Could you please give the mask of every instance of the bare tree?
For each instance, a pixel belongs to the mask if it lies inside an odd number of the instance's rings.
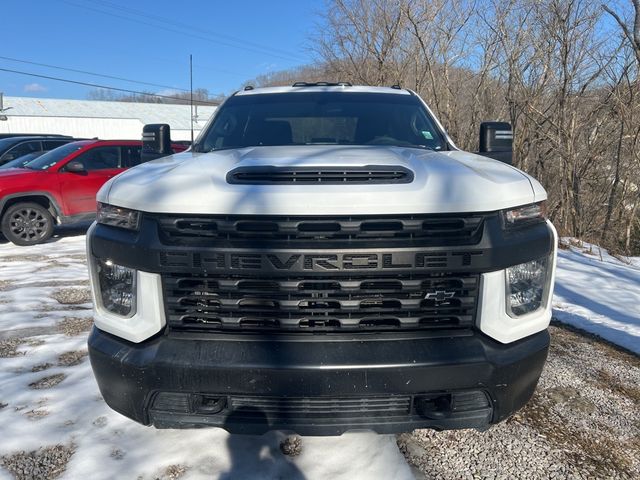
[[[619,25],[628,41],[631,45],[634,51],[638,64],[640,64],[640,0],[630,0],[634,10],[634,17],[632,25],[628,26],[626,22],[619,16],[619,14],[612,9],[606,4],[602,5],[603,9],[613,17]]]
[[[87,98],[93,100],[131,102],[168,104],[190,104],[191,98],[190,92],[186,91],[165,92],[159,95],[152,92],[145,92],[138,94],[126,94],[111,90],[105,89],[95,89],[87,93]],[[224,99],[224,95],[211,95],[207,89],[201,88],[193,90],[193,100],[195,105],[204,105],[219,104]]]
[[[403,63],[399,58],[401,54],[400,46],[403,42],[402,34],[406,32],[402,8],[406,0],[391,2],[384,0],[334,0],[327,3],[323,20],[325,24],[323,30],[316,35],[314,42],[316,51],[327,65],[345,79],[362,84],[381,85],[397,83],[402,77],[398,67]]]
[[[283,86],[289,86],[298,81],[317,82],[323,81],[334,82],[344,81],[340,78],[340,74],[331,69],[325,64],[307,65],[285,70],[267,73],[245,82],[243,86],[250,85],[256,87]]]

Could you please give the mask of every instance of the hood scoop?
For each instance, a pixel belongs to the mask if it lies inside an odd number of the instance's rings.
[[[367,165],[359,167],[324,167],[264,166],[238,167],[228,172],[226,179],[228,184],[249,184],[258,185],[281,184],[388,184],[411,183],[414,178],[413,171],[400,166],[374,165]]]

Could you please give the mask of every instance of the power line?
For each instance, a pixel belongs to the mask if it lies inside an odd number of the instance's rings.
[[[263,47],[255,48],[236,45],[223,41],[213,39],[208,36],[199,35],[195,33],[178,30],[161,25],[151,23],[138,19],[107,11],[95,8],[82,4],[75,3],[68,0],[58,0],[68,5],[92,11],[122,19],[132,22],[142,24],[170,32],[195,38],[213,43],[264,55],[280,58],[286,60],[290,60],[300,61],[303,59],[289,54],[283,55],[269,50]],[[167,20],[164,21],[168,23],[174,23]],[[120,8],[124,11],[125,7]],[[147,14],[145,17],[149,17]]]
[[[190,31],[195,30],[213,37],[219,37],[236,43],[243,44],[268,52],[275,52],[289,57],[292,59],[302,60],[302,58],[292,52],[270,46],[266,47],[258,43],[248,41],[248,40],[230,35],[216,32],[178,21],[174,19],[150,14],[149,12],[129,7],[107,0],[94,0],[94,2],[101,4],[105,7],[120,11],[121,9],[139,17],[148,18],[173,26],[180,26]]]
[[[77,73],[85,74],[94,76],[129,82],[137,84],[177,90],[188,92],[189,90],[187,89],[165,85],[129,79],[127,78],[92,72],[48,64],[40,63],[3,56],[0,56],[0,59],[26,64],[50,68]]]
[[[0,68],[0,71],[40,78],[86,86],[108,90],[116,91],[134,94],[175,100],[186,101],[184,98],[138,91],[90,83],[56,77],[26,72],[4,68]],[[197,100],[198,104],[216,106],[220,105],[218,103]]]

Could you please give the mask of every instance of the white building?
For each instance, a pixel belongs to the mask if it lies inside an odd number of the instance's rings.
[[[121,139],[141,140],[143,125],[153,123],[166,123],[170,125],[172,140],[191,140],[190,105],[182,105],[104,101],[37,98],[4,96],[3,111],[0,117],[0,133],[20,133],[63,134],[80,138]],[[194,139],[215,111],[216,106],[194,106]]]

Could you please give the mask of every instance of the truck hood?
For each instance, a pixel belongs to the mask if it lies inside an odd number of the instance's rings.
[[[133,209],[150,212],[205,214],[339,215],[352,214],[403,214],[492,211],[544,200],[547,194],[536,181],[516,168],[488,158],[460,151],[439,152],[409,148],[382,146],[316,146],[254,147],[205,153],[185,152],[141,165],[127,171],[107,183],[98,194],[99,201]],[[237,167],[268,166],[332,167],[357,167],[367,165],[402,166],[414,172],[414,182],[399,184],[326,184],[248,185],[227,183],[226,174]]]

